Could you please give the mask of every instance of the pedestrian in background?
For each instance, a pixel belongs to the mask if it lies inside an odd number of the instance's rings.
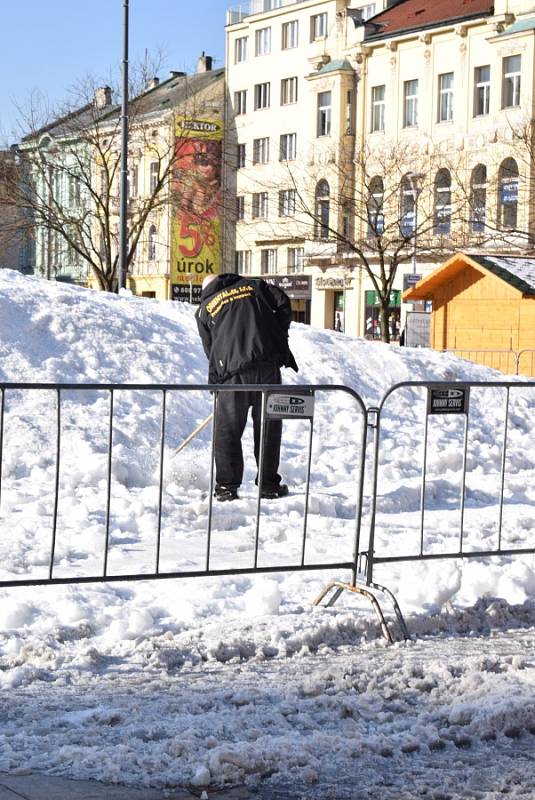
[[[286,366],[299,371],[288,343],[291,310],[290,299],[281,289],[260,279],[248,279],[232,272],[215,276],[207,276],[202,283],[201,303],[196,313],[198,329],[209,364],[209,384],[281,384],[280,366]],[[255,459],[258,467],[260,453],[262,396],[261,392],[219,392],[216,406],[215,433],[216,498],[221,501],[231,501],[238,498],[238,489],[242,482],[244,466],[241,438],[246,425],[249,407],[252,408]],[[278,473],[282,430],[282,420],[269,420],[266,425],[261,496],[267,499],[274,499],[288,495],[288,488]]]

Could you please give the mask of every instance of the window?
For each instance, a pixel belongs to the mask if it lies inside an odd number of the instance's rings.
[[[298,20],[294,20],[284,23],[282,26],[282,49],[292,49],[298,46]]]
[[[280,153],[279,160],[284,161],[295,160],[296,156],[296,133],[288,133],[280,136]]]
[[[254,193],[252,196],[252,217],[266,219],[268,215],[268,192],[261,192],[259,193]]]
[[[376,176],[370,180],[367,212],[368,220],[368,238],[380,236],[384,230],[383,204],[384,200],[384,185],[383,180],[380,176]]]
[[[234,111],[235,115],[241,115],[246,113],[247,90],[241,90],[234,92]]]
[[[481,116],[489,114],[490,102],[490,65],[475,68],[474,75],[474,116]]]
[[[245,215],[245,196],[241,195],[242,196],[238,195],[236,199],[236,219],[239,221],[244,219]]]
[[[244,168],[246,161],[246,145],[243,143],[237,145],[237,156],[236,160],[237,164],[237,168]]]
[[[473,169],[471,176],[470,189],[470,227],[473,232],[478,233],[483,231],[485,227],[486,217],[487,172],[486,165],[480,164]]]
[[[235,269],[238,274],[250,274],[251,268],[251,252],[252,251],[248,250],[235,251]]]
[[[316,186],[315,197],[315,239],[328,239],[330,234],[330,191],[328,182],[325,180],[320,180]]]
[[[298,81],[297,77],[292,77],[281,80],[281,105],[293,104],[297,102],[298,96],[297,90],[298,88]]]
[[[296,190],[294,189],[279,190],[279,216],[292,216],[295,214],[296,206]]]
[[[371,102],[371,131],[374,132],[384,131],[385,127],[385,85],[381,85],[372,87]]]
[[[499,227],[503,229],[511,229],[516,228],[517,224],[519,177],[518,167],[516,161],[511,158],[507,158],[501,163],[498,175],[498,219]]]
[[[329,136],[331,132],[331,92],[329,91],[318,93],[317,108],[317,136]]]
[[[154,193],[158,184],[159,174],[159,165],[157,161],[153,161],[150,165],[150,194]]]
[[[276,249],[270,248],[261,250],[261,274],[273,274],[277,272],[276,265],[276,257],[277,253]]]
[[[256,84],[254,88],[254,106],[255,110],[264,109],[269,108],[270,104],[270,83],[268,82],[266,83]]]
[[[323,38],[327,36],[327,12],[324,12],[319,14],[311,16],[311,32],[310,36],[312,42],[313,41]]]
[[[128,196],[130,198],[138,198],[138,191],[139,173],[138,166],[134,165],[129,169],[127,178]]]
[[[266,164],[269,160],[269,137],[266,137],[253,140],[253,164]]]
[[[68,181],[69,201],[70,207],[78,207],[80,204],[80,181],[79,177],[74,175],[70,175]]]
[[[354,94],[353,90],[346,90],[346,112],[345,133],[348,135],[354,135]]]
[[[503,59],[502,105],[502,108],[516,107],[520,105],[521,69],[521,55],[515,55]]]
[[[400,215],[400,226],[401,234],[406,237],[411,237],[415,230],[416,222],[416,198],[417,194],[414,182],[410,175],[404,175],[401,182]]]
[[[438,75],[438,109],[437,122],[453,121],[453,96],[454,74],[453,72]]]
[[[434,219],[433,230],[436,235],[445,235],[449,233],[451,228],[451,175],[448,169],[440,169],[436,174],[434,186]]]
[[[268,55],[271,51],[271,27],[259,29],[255,33],[255,55],[257,56]]]
[[[101,200],[105,201],[108,195],[108,189],[109,191],[108,182],[108,176],[106,168],[101,168],[99,177],[100,189],[99,195]]]
[[[403,128],[415,128],[418,124],[418,80],[411,81],[405,81],[403,85]]]
[[[288,260],[287,262],[288,272],[292,273],[303,272],[304,262],[304,247],[293,247],[288,249]]]
[[[240,37],[235,40],[235,63],[243,62],[247,60],[248,37]]]
[[[148,235],[148,260],[152,261],[156,259],[156,241],[157,231],[155,226],[151,225]]]
[[[367,20],[375,14],[376,10],[376,3],[372,3],[367,5],[360,8],[361,18],[363,21]]]

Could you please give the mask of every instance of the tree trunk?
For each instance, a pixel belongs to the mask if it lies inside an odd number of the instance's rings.
[[[382,341],[388,343],[390,342],[389,319],[389,312],[390,310],[388,300],[386,304],[382,303],[380,310],[380,316],[381,338]]]

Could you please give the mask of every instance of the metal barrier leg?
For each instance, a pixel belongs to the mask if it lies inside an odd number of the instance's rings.
[[[354,594],[358,594],[369,600],[374,610],[380,626],[383,636],[387,642],[393,644],[394,640],[391,634],[379,602],[368,586],[362,586],[358,584],[346,583],[339,581],[333,581],[325,586],[313,603],[316,606],[320,605],[323,599],[334,589],[334,595],[326,602],[326,607],[332,607],[336,602],[344,591],[348,591]],[[387,593],[394,601],[394,607],[398,621],[401,616],[402,623],[400,627],[405,639],[411,639],[397,603],[392,593],[377,585],[373,585],[373,588]]]

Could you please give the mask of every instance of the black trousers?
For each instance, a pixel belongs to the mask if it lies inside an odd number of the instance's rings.
[[[247,420],[249,407],[252,407],[255,460],[258,468],[261,433],[261,418],[262,396],[261,392],[219,392],[216,409],[215,452],[216,486],[238,488],[242,483],[244,464],[241,440]],[[266,425],[266,433],[264,442],[263,478],[262,487],[265,491],[279,486],[281,478],[278,472],[282,430],[282,420],[269,420]],[[267,363],[233,376],[227,380],[225,384],[281,384],[280,368],[274,363]]]

